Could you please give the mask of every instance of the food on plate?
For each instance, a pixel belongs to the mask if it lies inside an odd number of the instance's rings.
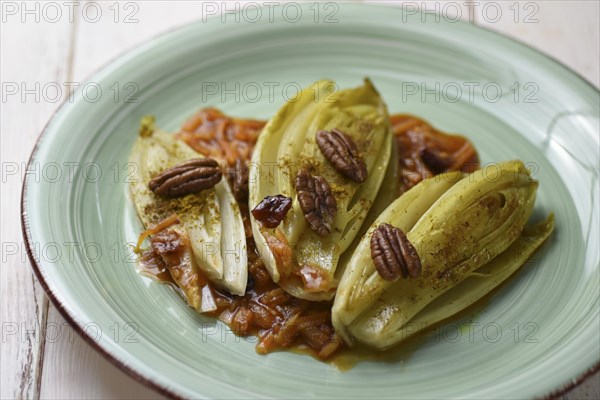
[[[267,124],[260,135],[253,154],[250,170],[249,207],[253,209],[270,196],[281,195],[292,199],[291,207],[277,226],[271,229],[260,219],[252,218],[252,226],[257,248],[273,280],[285,290],[296,297],[317,301],[331,300],[335,294],[339,272],[337,266],[340,255],[346,250],[358,233],[382,183],[391,154],[392,140],[388,113],[383,100],[370,81],[357,88],[335,91],[336,85],[331,81],[320,81],[303,90],[296,101],[286,103]]]
[[[390,116],[381,96],[368,78],[361,87],[337,91],[334,81],[319,81],[303,90],[295,100],[287,102],[268,122],[229,117],[215,108],[204,108],[189,118],[175,135],[155,129],[153,117],[144,118],[130,159],[140,167],[129,191],[145,229],[139,237],[137,249],[143,272],[176,289],[196,311],[221,319],[239,336],[258,335],[257,351],[262,354],[289,348],[304,349],[319,359],[329,359],[358,343],[383,351],[467,308],[492,291],[519,269],[555,228],[552,215],[537,224],[529,224],[538,185],[521,161],[502,162],[480,168],[477,150],[466,137],[444,133],[418,117],[402,114]]]
[[[146,229],[140,239],[140,245],[146,237],[150,237],[151,246],[160,257],[192,307],[201,312],[213,311],[216,307],[208,281],[235,294],[241,295],[245,293],[247,280],[246,239],[242,217],[237,203],[216,161],[206,158],[172,135],[154,128],[153,118],[147,117],[142,122],[140,133],[131,152],[130,162],[138,166],[130,187],[131,198]]]
[[[459,311],[451,308],[438,307],[436,317],[419,314],[431,303],[449,290],[458,290],[455,302],[465,306],[490,291],[508,276],[505,272],[514,272],[551,232],[553,225],[551,216],[539,226],[524,231],[534,205],[538,183],[520,161],[510,161],[489,166],[464,177],[460,172],[450,172],[424,180],[401,196],[382,213],[364,236],[348,263],[337,291],[332,313],[333,325],[349,344],[356,340],[377,348],[387,348],[405,339],[418,330],[412,320],[418,315],[422,329]],[[461,302],[460,283],[470,277],[476,277],[471,284],[477,295]],[[489,263],[501,264],[497,268]]]
[[[400,176],[399,193],[403,193],[422,180],[444,172],[458,170],[469,173],[479,169],[479,161],[477,153],[472,143],[463,136],[444,133],[436,129],[425,121],[417,117],[406,114],[398,114],[391,117],[392,130],[397,143]]]

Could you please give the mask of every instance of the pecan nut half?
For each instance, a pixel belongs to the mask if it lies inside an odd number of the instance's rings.
[[[378,272],[383,279],[389,281],[395,281],[401,277],[406,278],[416,278],[420,275],[422,267],[419,255],[404,233],[399,229],[389,224],[385,223],[375,229],[371,237],[370,246],[372,259]]]
[[[301,169],[298,173],[296,179],[296,188],[299,204],[304,214],[305,219],[312,230],[320,236],[325,237],[330,233],[334,217],[337,211],[337,203],[329,185],[323,176],[313,176],[305,169]]]
[[[209,158],[199,158],[186,161],[164,171],[150,180],[148,186],[151,191],[158,195],[172,198],[179,197],[209,189],[216,185],[222,179],[222,173],[217,162]]]
[[[335,169],[346,177],[356,182],[361,183],[367,179],[367,171],[365,163],[358,153],[356,145],[350,136],[337,129],[330,131],[319,131],[316,136],[317,143],[321,151],[327,160],[333,165]]]

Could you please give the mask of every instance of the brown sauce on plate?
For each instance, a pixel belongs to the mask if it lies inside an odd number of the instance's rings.
[[[393,132],[396,140],[399,164],[400,193],[403,193],[424,179],[431,177],[444,172],[458,170],[469,173],[479,169],[479,161],[477,153],[473,145],[463,136],[445,133],[436,129],[427,122],[417,117],[407,114],[397,114],[390,117]]]

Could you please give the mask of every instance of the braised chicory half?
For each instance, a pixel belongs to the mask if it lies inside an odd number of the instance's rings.
[[[520,161],[511,161],[492,165],[468,175],[457,172],[446,173],[423,181],[394,201],[375,221],[361,240],[349,261],[339,285],[332,311],[333,325],[349,344],[358,341],[384,350],[421,330],[452,315],[481,298],[515,272],[549,235],[554,227],[552,215],[538,225],[526,227],[534,205],[538,183]],[[422,269],[419,278],[413,279],[385,280],[378,271],[372,256],[371,238],[375,229],[383,223],[391,224],[404,232],[418,254]]]
[[[539,184],[519,159],[490,164],[480,169],[478,154],[469,139],[441,132],[417,117],[406,115],[389,116],[385,101],[368,78],[358,87],[340,90],[332,80],[316,81],[282,106],[268,122],[232,118],[214,109],[204,109],[190,118],[177,136],[155,129],[153,117],[144,117],[129,159],[135,169],[129,192],[144,227],[136,248],[146,272],[161,281],[173,284],[193,309],[221,319],[240,335],[258,334],[257,350],[262,353],[298,346],[311,349],[318,358],[324,359],[358,342],[383,351],[472,305],[512,276],[544,242],[555,228],[552,214],[537,223],[530,222]]]
[[[199,312],[215,311],[216,307],[208,282],[233,294],[241,295],[245,293],[247,281],[246,238],[239,207],[218,166],[207,170],[216,174],[216,180],[209,176],[209,188],[183,196],[163,190],[166,185],[152,187],[161,173],[164,178],[176,178],[190,172],[186,166],[200,164],[205,170],[203,161],[208,160],[172,135],[154,128],[152,117],[147,117],[142,122],[139,136],[130,155],[130,163],[136,167],[130,186],[130,193],[140,218],[146,229],[140,240],[138,250],[146,236],[150,238],[152,247],[161,257],[176,284],[180,287],[188,303]],[[199,180],[179,179],[172,188],[186,189],[185,185]],[[201,171],[192,171],[200,173],[200,178],[206,178]]]
[[[261,203],[271,196],[283,196],[291,200],[291,207],[276,227],[253,218],[252,227],[258,250],[273,280],[288,292],[297,297],[312,300],[330,300],[335,294],[339,275],[338,262],[340,255],[347,250],[357,234],[380,188],[391,156],[392,142],[389,118],[385,103],[371,82],[367,79],[361,87],[337,91],[334,81],[317,81],[302,91],[295,101],[286,103],[268,123],[259,137],[250,165],[249,204],[250,209],[261,208]],[[360,168],[360,173],[351,175]]]

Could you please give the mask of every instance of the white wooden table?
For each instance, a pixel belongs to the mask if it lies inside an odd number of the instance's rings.
[[[2,336],[0,398],[19,398],[78,399],[91,398],[156,398],[160,396],[120,371],[87,345],[67,324],[48,300],[33,276],[25,253],[20,229],[19,206],[20,189],[26,162],[38,135],[53,112],[68,95],[69,87],[84,82],[87,76],[114,57],[159,34],[201,18],[203,10],[202,2],[182,1],[107,1],[97,2],[81,1],[65,2],[9,1],[1,0],[0,46],[2,91],[1,114],[1,157],[2,171],[1,210],[2,267],[0,271]],[[599,4],[597,0],[583,1],[469,1],[461,0],[454,2],[418,1],[409,3],[408,7],[418,6],[454,16],[459,13],[462,18],[518,39],[556,58],[580,74],[597,87],[600,82],[599,61],[600,57]],[[600,375],[596,374],[563,397],[570,399],[598,399]],[[228,9],[236,8],[235,2],[229,2]],[[222,2],[212,2],[221,10]]]

